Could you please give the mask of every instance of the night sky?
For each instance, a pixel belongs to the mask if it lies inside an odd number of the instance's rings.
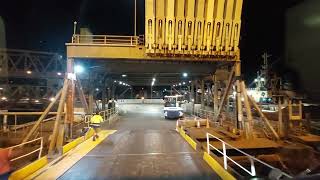
[[[128,35],[133,34],[133,24],[134,0],[117,0],[115,1],[103,0],[31,0],[27,1],[15,0],[7,0],[1,3],[0,10],[0,14],[5,22],[6,30],[7,48],[40,50],[65,54],[65,43],[70,41],[73,29],[73,21],[78,21],[80,26],[84,26],[89,27],[94,34],[115,34]],[[258,0],[244,0],[242,23],[242,30],[240,43],[243,72],[245,72],[245,78],[249,80],[253,79],[261,63],[261,56],[263,52],[267,52],[273,55],[271,59],[283,61],[284,49],[284,15],[287,2],[283,0],[268,0],[264,1]],[[144,0],[138,0],[138,34],[144,34]]]

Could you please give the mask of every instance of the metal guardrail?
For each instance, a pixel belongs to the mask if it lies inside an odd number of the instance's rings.
[[[108,120],[109,125],[111,124],[111,120],[110,118],[111,116],[119,113],[117,108],[110,108],[112,109],[107,109],[103,111],[100,111],[99,114],[100,115],[102,116],[104,121]],[[90,122],[90,120],[93,115],[89,114],[90,115],[85,115],[84,120],[84,121],[87,125],[89,128]]]
[[[17,145],[6,148],[7,149],[12,149],[23,146],[27,144],[34,143],[32,142],[40,141],[40,147],[28,153],[24,154],[20,156],[10,160],[12,162],[20,159],[35,153],[35,152],[39,151],[38,158],[39,160],[41,157],[42,152],[43,148],[43,137],[39,137],[39,138],[28,141]]]
[[[211,148],[212,148],[222,155],[223,155],[223,166],[226,171],[228,168],[228,160],[232,162],[240,168],[245,172],[251,176],[255,176],[257,175],[256,172],[255,162],[257,162],[272,170],[275,170],[282,173],[280,174],[288,178],[292,178],[291,176],[270,165],[248,154],[238,149],[227,143],[215,136],[209,133],[206,134],[207,142],[207,152],[210,156]],[[230,157],[227,154],[227,147],[237,151],[249,159],[250,163],[250,170],[247,169],[238,163]],[[210,137],[211,137],[221,142],[222,144],[222,151],[210,144],[210,140],[209,142]]]
[[[100,45],[119,46],[134,46],[141,45],[141,38],[143,37],[135,36],[127,36],[107,35],[73,35],[72,39],[72,43],[75,44],[81,44]]]
[[[24,123],[17,123],[21,120],[18,119],[18,117],[29,116],[39,116],[43,114],[43,112],[0,112],[0,121],[2,118],[2,122],[0,124],[0,132],[9,132],[13,130],[16,135],[18,129],[22,129],[29,126],[34,125],[35,121],[28,122]],[[55,119],[55,116],[53,117],[47,118],[42,121],[41,124]],[[8,122],[9,120],[9,116],[13,116],[13,124],[9,125]],[[48,115],[56,115],[58,113],[56,112],[49,112]],[[80,115],[83,113],[75,112],[74,115]]]

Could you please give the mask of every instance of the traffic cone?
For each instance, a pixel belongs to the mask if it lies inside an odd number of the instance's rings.
[[[179,129],[178,131],[179,126],[179,122],[178,121],[180,120],[177,120],[176,123],[176,130],[178,133]]]
[[[200,128],[200,122],[201,121],[197,120],[197,128]]]
[[[206,128],[210,128],[209,119],[207,117],[206,124]]]

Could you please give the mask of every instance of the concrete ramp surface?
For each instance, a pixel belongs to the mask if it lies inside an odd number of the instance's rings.
[[[113,129],[118,131],[105,139],[73,166],[64,173],[59,179],[77,180],[82,179],[176,179],[220,179],[202,159],[202,153],[196,152],[174,130],[175,126],[175,121],[169,120],[165,120],[162,116],[162,105],[151,105],[141,104],[139,105],[129,105],[126,107],[127,111],[120,119]]]

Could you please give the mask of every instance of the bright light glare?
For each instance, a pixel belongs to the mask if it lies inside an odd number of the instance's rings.
[[[122,74],[122,77],[127,77],[127,75],[126,74]]]
[[[61,76],[63,74],[60,72],[58,72],[57,75]]]
[[[2,97],[1,100],[7,100],[7,98],[6,97]]]
[[[183,73],[183,77],[188,77],[188,74],[187,73]]]
[[[36,100],[33,102],[38,103],[39,103],[39,100]]]
[[[51,102],[55,100],[55,99],[56,98],[52,97],[49,99]]]
[[[153,78],[152,80],[155,81],[157,79]]]
[[[259,79],[262,81],[265,81],[265,79],[263,78]]]
[[[99,88],[97,88],[94,90],[99,91]]]
[[[259,79],[254,79],[254,82],[257,82],[258,80]]]
[[[25,72],[28,74],[32,74],[32,71],[29,70]]]
[[[85,70],[84,69],[81,65],[77,65],[74,67],[74,71],[77,73],[81,73]]]
[[[185,82],[183,82],[183,85],[185,85]]]

